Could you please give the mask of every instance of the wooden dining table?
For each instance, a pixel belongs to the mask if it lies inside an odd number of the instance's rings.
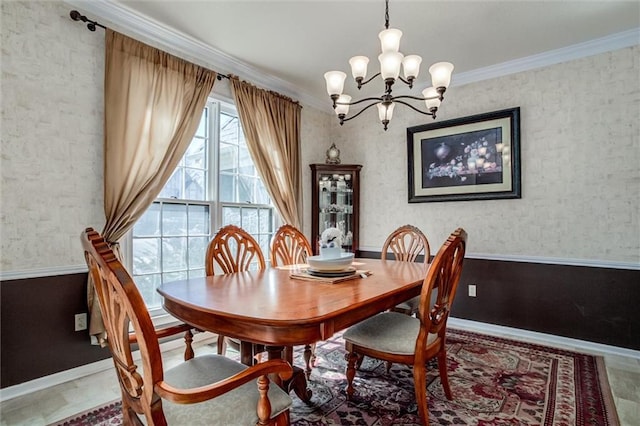
[[[413,297],[419,295],[426,272],[426,266],[422,263],[356,258],[352,265],[360,272],[352,279],[334,283],[293,278],[292,275],[304,273],[305,265],[294,265],[261,270],[192,278],[162,284],[157,291],[164,297],[163,307],[173,316],[197,328],[241,340],[241,361],[248,365],[253,361],[251,349],[256,344],[265,346],[269,358],[285,358],[292,364],[292,352],[284,349],[298,345],[307,345],[330,338],[337,332]],[[308,401],[311,397],[304,372],[294,365],[294,376],[286,385],[287,392],[293,390],[301,399]]]

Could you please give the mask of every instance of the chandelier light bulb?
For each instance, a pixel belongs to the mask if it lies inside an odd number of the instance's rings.
[[[349,61],[350,67],[351,65],[352,75],[354,79],[361,78],[365,79],[367,72],[367,67],[370,60],[365,56],[353,56]]]
[[[439,62],[434,64],[429,68],[429,72],[432,78],[432,85],[437,88],[442,87],[448,88],[451,79],[451,75],[454,68],[453,64],[446,62]]]
[[[381,44],[381,49],[383,53],[390,52],[398,52],[399,50],[400,40],[402,36],[402,31],[396,29],[390,28],[384,30],[379,33],[379,37]]]
[[[417,78],[419,72],[420,66],[422,59],[419,55],[406,55],[403,60],[403,68],[405,79],[413,78]]]
[[[344,88],[344,84],[346,77],[346,73],[339,71],[328,71],[324,75],[326,82],[327,91],[329,95],[338,95],[342,94]]]
[[[348,105],[351,101],[352,97],[346,94],[341,94],[336,102],[336,106],[335,111],[337,115],[344,114],[344,115],[348,114],[349,109],[349,105]]]
[[[392,79],[394,80],[397,79],[400,73],[400,68],[402,63],[403,57],[402,53],[389,51],[391,52],[384,52],[378,56],[381,68],[381,75],[383,80]]]
[[[425,99],[425,103],[428,110],[430,110],[435,107],[436,109],[440,106],[441,102],[439,98],[439,95],[435,87],[430,87],[423,90],[422,94]]]

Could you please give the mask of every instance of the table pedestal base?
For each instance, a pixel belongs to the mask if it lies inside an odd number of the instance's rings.
[[[293,351],[291,347],[275,346],[266,346],[258,345],[243,341],[240,346],[241,362],[246,365],[250,365],[256,362],[255,355],[264,349],[267,353],[269,360],[274,359],[284,359],[289,362],[293,369],[293,373],[290,379],[283,381],[282,388],[289,393],[292,391],[304,402],[309,402],[313,393],[307,386],[307,375],[303,369],[293,365]]]
[[[303,369],[293,365],[293,374],[291,378],[283,383],[283,388],[288,392],[294,391],[298,398],[305,402],[310,402],[312,392],[307,386],[307,382],[306,375]]]

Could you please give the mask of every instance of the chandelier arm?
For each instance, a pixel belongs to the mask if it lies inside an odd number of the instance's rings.
[[[365,107],[353,116],[347,118],[343,118],[342,121],[348,121],[357,117],[365,111],[371,107],[377,104],[377,102],[370,104]],[[379,99],[375,98],[368,98],[370,99],[374,99],[379,101]],[[357,102],[361,102],[367,99],[363,99],[363,100]]]
[[[437,97],[439,96],[427,97],[428,98],[408,95],[401,95],[390,98],[392,101],[396,101],[398,99],[410,99],[422,101],[430,100],[439,98]]]
[[[379,97],[367,97],[369,98],[364,98],[350,103],[346,103],[336,102],[336,105],[348,105],[350,106],[359,104],[366,101],[372,101],[381,102],[383,98]]]
[[[357,78],[356,81],[358,84],[358,89],[362,88],[360,87],[370,82],[375,78],[381,75],[381,72],[379,72],[377,73],[365,81],[362,81],[361,78],[359,82]]]
[[[409,88],[413,88],[413,79],[409,80],[404,79],[403,77],[399,75],[397,79],[401,81],[406,84]]]
[[[429,112],[421,111],[421,110],[406,102],[399,100],[398,101],[396,97],[393,101],[404,105],[412,109],[417,112],[422,114],[431,116],[435,118],[435,111]],[[416,98],[409,96],[403,96],[406,97],[417,99],[421,99],[420,98]]]

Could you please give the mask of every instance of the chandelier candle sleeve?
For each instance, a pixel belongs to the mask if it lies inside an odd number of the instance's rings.
[[[428,110],[431,111],[431,110],[436,111],[440,104],[441,103],[439,95],[435,87],[430,87],[422,91],[422,94],[425,99],[425,103]]]
[[[401,53],[397,52],[384,52],[378,56],[380,64],[381,70],[381,75],[385,82],[389,79],[396,80],[399,76],[403,58],[404,57]]]
[[[445,62],[441,62],[434,64],[429,68],[429,72],[432,78],[432,85],[437,88],[441,87],[448,88],[450,81],[452,72],[454,67],[451,63]]]
[[[325,78],[328,92],[331,96],[335,95],[339,96],[343,91],[344,84],[346,77],[346,73],[339,71],[332,71],[324,73]]]
[[[368,62],[369,64],[369,59],[364,56],[354,56],[348,61],[351,67],[353,79],[357,80],[358,78],[363,79],[366,77]]]
[[[401,39],[403,32],[397,29],[389,29],[387,25],[387,28],[379,33],[379,38],[381,42],[381,48],[382,52],[398,52],[399,50],[400,39]]]
[[[335,111],[337,115],[344,114],[344,115],[348,114],[350,102],[351,102],[351,96],[345,94],[341,94],[343,95],[340,95],[336,103]]]
[[[388,0],[385,0],[385,29],[379,33],[382,53],[378,56],[381,71],[366,80],[369,58],[360,55],[352,57],[349,61],[352,75],[359,89],[380,75],[384,85],[384,93],[378,97],[370,97],[352,101],[352,97],[344,93],[344,85],[346,78],[346,73],[339,71],[329,71],[324,74],[328,94],[332,100],[334,109],[342,126],[344,122],[355,118],[375,104],[378,110],[380,120],[386,131],[396,103],[404,105],[419,113],[436,118],[436,113],[443,99],[443,95],[449,86],[454,66],[448,62],[438,62],[432,65],[429,69],[433,86],[422,91],[422,97],[407,95],[392,96],[392,87],[399,80],[412,90],[414,81],[418,76],[422,59],[419,55],[410,55],[404,56],[399,50],[402,33],[399,29],[389,28]],[[365,106],[348,118],[349,106],[363,103]],[[427,111],[421,110],[406,100],[424,101]],[[399,75],[402,67],[404,77]]]
[[[419,55],[409,55],[404,57],[402,66],[404,71],[405,79],[409,80],[409,86],[411,89],[412,85],[413,79],[417,77],[419,73],[419,70],[422,59]]]

